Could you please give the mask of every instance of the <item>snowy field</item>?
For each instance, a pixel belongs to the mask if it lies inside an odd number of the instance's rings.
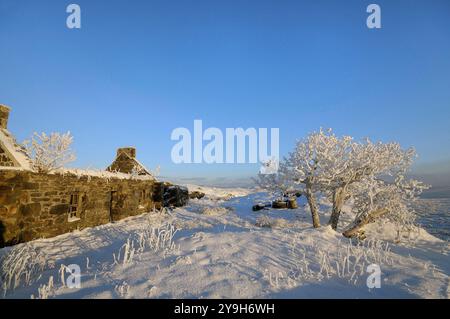
[[[404,236],[400,242],[395,239],[396,233],[391,225],[369,225],[367,233],[369,238],[361,243],[352,242],[330,228],[312,229],[310,213],[302,199],[298,200],[301,208],[294,210],[264,210],[257,212],[251,211],[252,204],[268,200],[266,193],[254,193],[246,189],[225,189],[189,186],[191,191],[198,189],[206,193],[206,197],[200,200],[191,200],[189,206],[161,213],[153,212],[114,223],[0,250],[0,259],[2,263],[2,298],[118,298],[442,298],[449,299],[449,286],[450,260],[448,243],[430,235],[424,230]],[[64,286],[68,275],[62,270],[72,263],[81,267],[81,288],[70,288]],[[381,288],[369,289],[366,284],[368,274],[367,265],[376,264],[381,268]],[[325,212],[330,209],[326,202],[322,202],[321,211]],[[341,222],[348,222],[352,217],[345,213]],[[328,222],[328,214],[323,214],[322,223]]]
[[[450,239],[450,197],[442,198],[428,198],[420,200],[420,206],[417,208],[418,216],[417,222],[424,228],[432,235],[444,240],[449,241]]]

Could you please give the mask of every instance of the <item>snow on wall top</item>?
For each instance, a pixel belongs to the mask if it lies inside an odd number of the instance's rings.
[[[105,170],[86,169],[64,168],[62,169],[58,169],[50,173],[53,174],[70,175],[74,175],[80,177],[97,177],[107,179],[125,179],[146,180],[152,180],[157,181],[152,175],[136,175],[118,172],[107,171]]]
[[[4,150],[9,159],[14,163],[14,166],[0,166],[0,170],[20,170],[33,171],[31,162],[23,147],[18,144],[12,134],[8,130],[0,128],[0,148]],[[110,171],[89,169],[84,169],[64,168],[53,171],[52,174],[71,175],[75,175],[79,177],[98,177],[108,179],[130,179],[130,178],[138,180],[156,180],[151,174],[134,176],[131,174]],[[142,167],[144,166],[139,163]]]
[[[20,170],[33,171],[32,162],[26,152],[24,147],[17,143],[12,133],[7,130],[6,125],[10,109],[7,105],[0,104],[0,113],[4,126],[0,126],[0,149],[4,151],[4,155],[6,155],[9,165],[12,161],[12,166],[4,164],[0,161],[0,170]],[[98,177],[108,179],[125,179],[148,180],[157,180],[146,167],[135,158],[132,158],[129,154],[125,153],[134,163],[141,173],[145,173],[145,175],[140,175],[124,173],[113,171],[86,169],[81,169],[63,168],[54,171],[50,174],[73,175],[80,177]]]

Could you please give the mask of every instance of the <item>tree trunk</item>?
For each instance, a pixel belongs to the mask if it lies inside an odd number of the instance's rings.
[[[342,187],[338,187],[340,188],[335,189],[333,193],[333,205],[332,212],[330,217],[329,224],[331,225],[332,229],[336,230],[337,228],[341,212],[343,206],[345,201],[346,195],[345,189]]]
[[[313,225],[314,228],[319,228],[320,226],[320,221],[318,211],[318,207],[316,199],[314,194],[312,191],[311,187],[308,185],[306,185],[306,190],[305,194],[310,208],[312,217]]]
[[[386,209],[379,209],[374,211],[373,211],[363,215],[358,218],[344,231],[343,235],[348,238],[357,237],[358,235],[362,230],[364,226],[370,223],[375,221],[375,220],[388,212],[388,210]]]

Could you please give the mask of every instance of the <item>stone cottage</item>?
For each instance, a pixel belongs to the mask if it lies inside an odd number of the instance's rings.
[[[25,151],[16,141],[7,128],[10,109],[6,106],[0,104],[0,247],[28,241],[39,238],[47,238],[75,230],[116,221],[126,217],[141,214],[155,208],[159,210],[164,204],[163,193],[168,184],[159,182],[149,172],[136,158],[136,150],[130,147],[118,149],[116,160],[103,172],[94,172],[79,170],[65,170],[46,174],[34,172],[31,167],[31,162]]]

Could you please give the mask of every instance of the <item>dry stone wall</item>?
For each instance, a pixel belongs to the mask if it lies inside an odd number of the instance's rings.
[[[51,237],[78,229],[95,226],[118,220],[130,216],[141,214],[161,205],[154,196],[154,191],[158,184],[151,180],[121,179],[117,178],[107,179],[97,177],[51,174],[42,174],[26,171],[0,169],[0,247],[28,241],[39,238],[46,238]]]

